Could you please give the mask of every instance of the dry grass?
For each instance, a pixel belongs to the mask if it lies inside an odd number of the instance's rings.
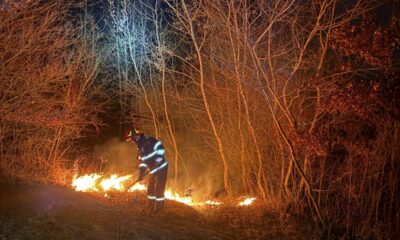
[[[143,211],[147,200],[142,193],[125,195],[111,194],[109,199],[97,194],[79,193],[65,187],[37,184],[22,184],[14,185],[7,182],[2,182],[0,196],[0,237],[6,238],[41,239],[47,238],[56,239],[71,239],[75,238],[86,239],[222,239],[311,239],[313,229],[308,229],[287,221],[280,221],[277,214],[261,206],[256,206],[244,208],[232,207],[212,208],[197,210],[182,204],[167,201],[164,211],[157,215],[147,213]]]

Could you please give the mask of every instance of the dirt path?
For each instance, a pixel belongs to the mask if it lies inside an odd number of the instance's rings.
[[[213,240],[244,239],[311,239],[309,234],[296,234],[296,228],[292,226],[284,226],[277,224],[277,220],[273,216],[263,215],[263,219],[256,219],[254,213],[259,210],[253,209],[253,213],[241,210],[241,212],[234,209],[204,209],[200,211],[184,205],[170,201],[166,201],[166,206],[163,212],[155,215],[144,212],[145,200],[144,194],[138,193],[127,195],[113,195],[108,199],[98,195],[83,193],[78,193],[65,187],[49,186],[10,186],[3,183],[0,187],[0,240],[5,239],[138,239],[142,240],[159,239],[209,239]]]

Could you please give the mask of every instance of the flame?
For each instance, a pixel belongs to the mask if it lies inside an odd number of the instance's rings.
[[[78,177],[76,175],[73,180],[72,185],[74,187],[76,191],[89,192],[99,192],[99,185],[105,192],[112,190],[123,191],[124,189],[124,182],[132,178],[132,175],[127,175],[119,177],[119,176],[115,174],[111,175],[111,177],[107,178],[106,178],[102,175],[94,173],[95,174],[89,174]]]
[[[109,198],[108,191],[124,191],[126,182],[134,176],[130,175],[120,176],[114,174],[109,177],[104,177],[104,175],[94,173],[81,176],[75,176],[72,182],[72,186],[74,187],[76,191],[89,192],[102,192],[104,197]],[[201,206],[205,205],[216,206],[222,205],[224,203],[217,201],[213,200],[209,200],[202,202],[195,202],[192,198],[188,197],[182,197],[177,193],[169,189],[165,193],[165,197],[166,199],[182,203],[191,206]],[[147,189],[147,187],[140,183],[136,183],[128,189],[128,192],[143,191]],[[238,206],[247,206],[252,204],[256,199],[255,197],[248,197],[238,203]]]
[[[215,201],[211,200],[209,200],[205,201],[206,206],[207,205],[210,205],[217,206],[222,204],[222,202]]]
[[[101,185],[103,190],[106,191],[108,191],[112,189],[120,191],[124,190],[124,185],[123,187],[122,182],[132,178],[132,175],[128,175],[120,177],[117,176],[119,175],[114,174],[109,178],[103,179],[100,184]]]
[[[140,183],[137,183],[133,185],[128,191],[128,192],[141,191],[147,190],[147,187],[144,185]]]
[[[177,193],[173,193],[173,191],[169,190],[168,189],[165,193],[165,198],[169,200],[171,200],[185,204],[191,206],[196,206],[211,205],[215,206],[223,204],[221,202],[209,200],[208,200],[204,202],[196,202],[192,200],[194,199],[187,197],[182,197]]]
[[[89,174],[77,178],[75,175],[72,185],[77,191],[81,191],[85,192],[90,191],[98,191],[98,189],[96,187],[96,182],[101,176],[97,174]]]
[[[187,197],[181,197],[178,193],[174,193],[174,195],[171,190],[166,190],[164,194],[166,199],[167,199],[175,201],[186,204],[186,205],[193,206],[195,205],[192,199]]]
[[[255,197],[250,197],[252,198],[247,198],[240,202],[239,202],[238,206],[247,206],[252,204],[256,199]]]

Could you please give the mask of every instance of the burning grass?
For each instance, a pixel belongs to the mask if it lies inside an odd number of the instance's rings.
[[[129,187],[129,183],[134,177],[131,175],[118,176],[117,174],[114,174],[109,177],[105,175],[102,175],[95,173],[78,176],[74,176],[71,186],[72,185],[76,191],[85,192],[94,192],[103,193],[103,196],[107,197],[109,196],[108,192],[129,192],[144,191],[148,188],[145,184],[137,183]],[[165,192],[165,198],[169,200],[175,201],[181,203],[191,206],[196,207],[205,206],[203,205],[218,206],[225,204],[221,201],[217,201],[216,199],[208,199],[204,201],[200,201],[196,200],[191,197],[182,196],[178,193],[168,188]],[[257,199],[254,197],[248,197],[244,198],[242,197],[238,199],[244,199],[235,204],[238,206],[247,206],[252,204]]]

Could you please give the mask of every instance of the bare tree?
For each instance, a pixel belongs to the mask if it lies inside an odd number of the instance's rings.
[[[96,47],[97,37],[95,33],[93,23],[80,21],[73,21],[68,12],[73,7],[77,8],[81,6],[68,4],[62,1],[56,1],[48,4],[38,3],[29,3],[17,12],[9,11],[1,11],[1,39],[2,45],[1,62],[1,107],[0,114],[2,129],[2,156],[1,167],[4,172],[15,177],[25,177],[33,174],[39,179],[43,179],[43,173],[47,173],[48,178],[59,181],[67,181],[68,159],[72,159],[77,150],[73,140],[79,139],[84,131],[90,126],[95,126],[99,124],[96,115],[101,110],[102,102],[90,101],[93,97],[100,96],[100,87],[93,85],[101,63]]]

